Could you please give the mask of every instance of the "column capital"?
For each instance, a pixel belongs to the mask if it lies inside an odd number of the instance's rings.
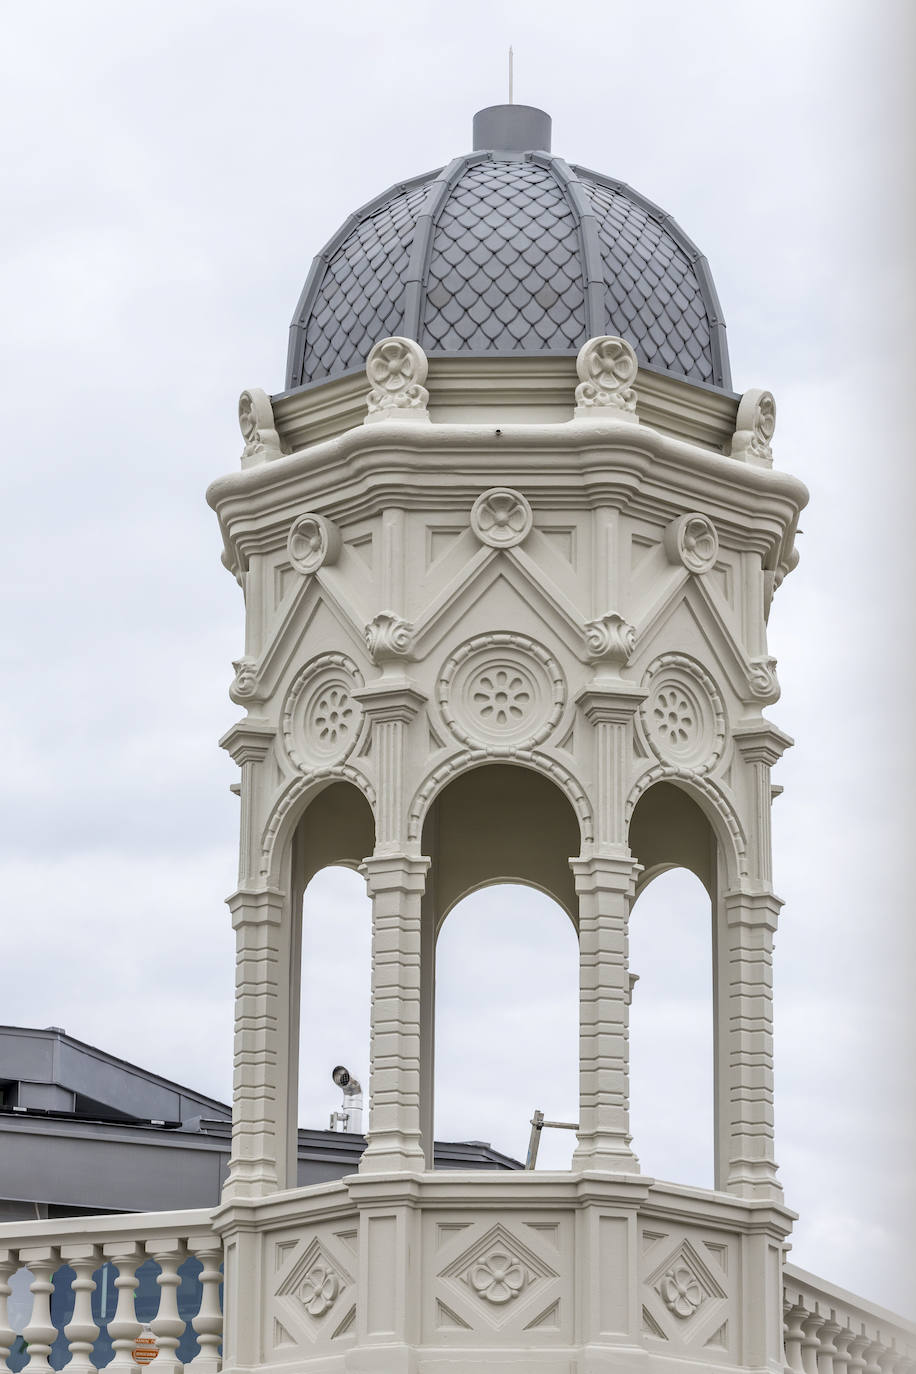
[[[409,855],[402,852],[383,852],[377,851],[359,866],[359,872],[365,876],[370,896],[382,891],[399,890],[421,893],[425,890],[427,873],[431,862],[429,857],[418,855]]]
[[[761,762],[771,766],[775,765],[786,750],[794,745],[793,738],[762,717],[756,720],[741,725],[732,732],[736,746],[744,759],[748,762]]]
[[[262,761],[268,753],[276,736],[275,727],[267,720],[260,717],[248,716],[231,727],[219,741],[219,745],[228,752],[235,762],[240,766],[247,763]]]
[[[232,915],[232,925],[235,930],[243,923],[260,924],[281,924],[286,894],[277,888],[269,887],[253,888],[241,887],[225,899]]]
[[[592,724],[606,723],[622,725],[628,724],[648,694],[643,689],[619,680],[607,680],[595,679],[577,693],[575,701]]]
[[[642,867],[625,847],[620,847],[619,852],[603,852],[586,857],[570,858],[570,867],[574,875],[576,892],[581,893],[599,891],[616,891],[632,897]]]
[[[352,696],[360,702],[366,715],[374,723],[397,721],[409,723],[426,703],[427,697],[410,678],[397,676],[383,676],[362,688],[353,691]]]
[[[779,913],[785,902],[774,893],[766,890],[745,891],[738,888],[722,893],[722,900],[726,913],[728,926],[738,925],[765,926],[772,930],[777,928]]]

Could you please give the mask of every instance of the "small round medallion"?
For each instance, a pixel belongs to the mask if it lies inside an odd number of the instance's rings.
[[[532,528],[533,516],[530,505],[522,493],[508,488],[493,488],[481,493],[472,507],[470,521],[472,529],[482,543],[495,548],[509,548],[521,543],[527,536]]]
[[[290,529],[287,546],[290,562],[299,572],[307,575],[313,573],[324,564],[335,562],[340,550],[340,535],[335,525],[321,515],[310,513],[298,517]]]

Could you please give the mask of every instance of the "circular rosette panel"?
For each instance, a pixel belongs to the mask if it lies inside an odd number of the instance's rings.
[[[352,751],[360,734],[363,718],[361,706],[353,696],[353,691],[363,685],[363,678],[358,668],[345,654],[328,653],[310,661],[296,676],[287,695],[282,718],[282,735],[287,754],[293,764],[304,772],[339,764]]]
[[[726,734],[725,712],[722,699],[712,679],[697,662],[681,654],[666,654],[654,661],[647,671],[645,682],[647,696],[641,707],[642,724],[647,739],[656,756],[664,763],[704,773],[712,768],[721,756]]]
[[[559,664],[543,647],[526,636],[507,632],[487,634],[468,640],[447,661],[438,680],[438,701],[445,722],[461,741],[473,747],[532,747],[544,740],[557,725],[566,701],[566,682]]]

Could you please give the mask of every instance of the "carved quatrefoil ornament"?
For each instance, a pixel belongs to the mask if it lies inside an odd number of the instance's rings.
[[[439,678],[437,696],[443,718],[454,736],[471,747],[531,748],[546,738],[558,723],[566,701],[566,681],[558,662],[540,645],[524,635],[506,632],[485,634],[468,640],[446,661]]]
[[[304,773],[341,763],[352,751],[358,740],[363,722],[362,708],[353,695],[354,689],[363,686],[363,678],[357,666],[343,653],[327,653],[312,660],[297,674],[287,694],[281,722],[281,731],[285,749],[290,761]]]
[[[496,487],[483,492],[476,500],[471,510],[470,521],[473,532],[483,544],[496,548],[508,548],[520,544],[530,532],[533,522],[533,515],[530,505],[524,495],[512,489]]]
[[[661,762],[700,773],[708,772],[721,756],[726,734],[726,719],[722,699],[712,679],[700,665],[686,655],[671,653],[660,656],[649,667],[643,680],[648,693],[640,708],[642,726],[649,744]]]
[[[333,564],[339,556],[341,545],[341,536],[336,526],[328,519],[318,514],[308,513],[297,518],[291,527],[287,543],[288,556],[293,567],[302,574],[309,575],[325,564]]]
[[[412,339],[394,336],[379,341],[372,348],[367,358],[366,373],[371,388],[367,400],[367,422],[395,417],[428,420],[427,406],[429,394],[424,385],[428,370],[428,361],[422,348]]]
[[[614,418],[637,422],[636,410],[637,396],[632,386],[638,371],[638,362],[632,346],[625,340],[612,336],[600,336],[588,340],[579,351],[576,362],[577,371],[580,381],[576,388],[576,418],[604,418],[610,415]]]

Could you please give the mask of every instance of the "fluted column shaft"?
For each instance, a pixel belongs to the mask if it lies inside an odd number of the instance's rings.
[[[573,1168],[638,1172],[638,1162],[630,1146],[628,1079],[628,917],[639,867],[628,857],[572,860],[579,903],[580,994],[580,1100],[579,1143],[573,1157]]]

